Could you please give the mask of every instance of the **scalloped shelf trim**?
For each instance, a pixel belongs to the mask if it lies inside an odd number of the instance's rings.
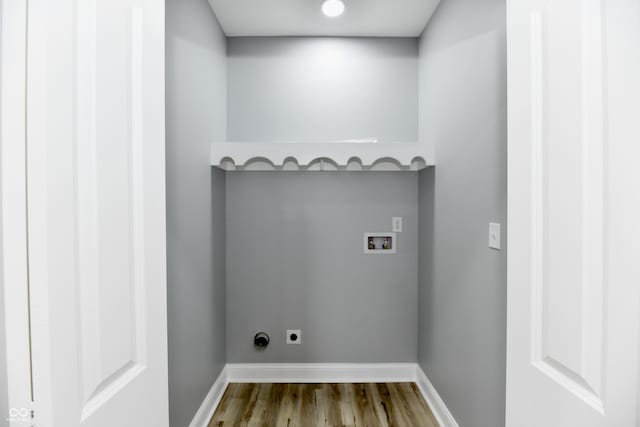
[[[290,171],[417,171],[434,165],[432,153],[427,145],[418,143],[344,143],[340,142],[322,143],[227,143],[211,143],[211,165],[227,171],[275,171],[279,170]]]

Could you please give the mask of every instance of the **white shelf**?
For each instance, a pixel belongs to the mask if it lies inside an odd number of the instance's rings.
[[[271,171],[275,170],[296,171],[336,171],[340,170],[353,171],[417,171],[433,165],[433,154],[427,144],[413,143],[342,142],[312,143],[260,143],[226,142],[211,144],[211,165],[227,171],[241,170],[250,171]]]

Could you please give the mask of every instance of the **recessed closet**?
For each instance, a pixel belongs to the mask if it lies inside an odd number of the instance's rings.
[[[332,22],[308,4],[311,16],[302,24],[272,17],[266,4],[245,13],[225,2],[167,1],[167,126],[170,415],[176,426],[189,422],[224,366],[262,364],[264,369],[281,364],[419,365],[432,371],[437,388],[458,412],[459,421],[479,420],[475,425],[501,425],[504,409],[506,252],[488,248],[488,223],[504,223],[506,212],[506,94],[504,2],[446,1],[436,10],[437,2],[407,2],[399,8],[420,10],[420,17],[399,16],[376,27],[359,27],[358,15],[374,5],[347,1],[345,16]],[[271,338],[266,348],[254,347],[254,336],[263,331]],[[287,330],[301,330],[300,345],[287,344]],[[394,231],[393,218],[402,218],[401,231]],[[367,250],[368,237],[381,254]]]

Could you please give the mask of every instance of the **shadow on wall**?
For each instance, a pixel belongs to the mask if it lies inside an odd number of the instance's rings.
[[[421,285],[427,283],[434,283],[434,279],[433,275],[434,269],[434,214],[435,168],[431,167],[419,172],[419,238],[420,242],[419,249],[419,276],[418,301],[432,301],[434,298],[434,292],[433,287]],[[428,343],[423,338],[425,335],[432,336],[437,319],[433,310],[426,310],[421,307],[418,312],[418,321],[420,326],[419,341],[418,345],[420,354],[426,354],[428,350],[426,347]]]

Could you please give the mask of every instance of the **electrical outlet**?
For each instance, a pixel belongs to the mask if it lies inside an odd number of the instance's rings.
[[[287,330],[286,343],[289,344],[301,344],[301,330]]]
[[[392,220],[392,231],[395,232],[402,232],[403,230],[403,218],[401,217],[393,217]]]

